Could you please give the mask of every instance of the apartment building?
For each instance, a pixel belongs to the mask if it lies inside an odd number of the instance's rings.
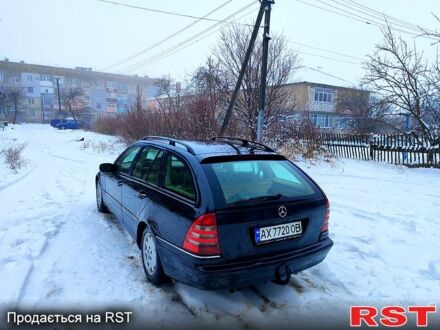
[[[289,99],[285,107],[285,119],[298,119],[305,116],[317,127],[323,130],[342,130],[350,128],[350,120],[355,112],[359,112],[357,108],[362,107],[367,107],[370,99],[370,91],[366,90],[303,81],[284,85],[282,88],[287,88],[289,93]]]
[[[20,62],[13,62],[6,59],[0,62],[0,89],[14,88],[19,90],[22,96],[19,106],[18,122],[46,122],[58,116],[60,106],[62,110],[66,110],[62,99],[65,91],[74,90],[82,90],[82,95],[72,105],[72,110],[92,118],[102,115],[110,115],[128,111],[130,104],[135,98],[138,88],[142,90],[144,102],[158,94],[157,80],[152,78],[99,72],[94,71],[90,68],[78,67],[74,69],[68,68],[31,64]],[[5,115],[5,109],[0,109],[0,117]],[[61,105],[58,101],[58,89],[61,97]]]

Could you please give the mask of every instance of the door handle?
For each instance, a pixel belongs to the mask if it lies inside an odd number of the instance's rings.
[[[139,197],[137,198],[143,199],[147,197],[147,194],[145,192],[141,191],[142,192],[138,192],[137,196]]]
[[[117,183],[118,186],[122,186],[123,185],[123,181],[122,180],[118,180]]]

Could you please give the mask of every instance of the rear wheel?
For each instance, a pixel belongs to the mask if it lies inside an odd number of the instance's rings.
[[[142,239],[141,250],[141,254],[145,275],[146,273],[147,280],[153,284],[158,285],[169,282],[169,278],[165,275],[159,255],[156,244],[156,240],[152,231],[147,227],[146,227],[143,233]]]
[[[103,201],[102,188],[100,182],[100,180],[97,180],[96,185],[96,198],[97,208],[99,212],[104,213],[109,213],[109,211]]]

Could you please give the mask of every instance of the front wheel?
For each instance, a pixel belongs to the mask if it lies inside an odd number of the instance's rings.
[[[156,244],[156,240],[152,231],[147,227],[146,227],[143,233],[142,240],[141,250],[141,254],[143,265],[144,271],[149,282],[155,285],[159,285],[164,283],[169,282],[169,278],[165,275],[159,255]]]
[[[96,198],[97,208],[99,212],[104,213],[109,213],[109,211],[105,204],[104,205],[103,199],[102,188],[100,182],[100,180],[97,180],[96,183]]]

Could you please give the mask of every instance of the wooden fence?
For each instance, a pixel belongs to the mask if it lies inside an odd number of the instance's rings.
[[[432,147],[427,140],[422,137],[418,137],[413,134],[397,135],[378,135],[374,134],[362,135],[323,133],[311,135],[300,135],[293,137],[293,141],[299,141],[307,145],[311,143],[316,147],[320,146],[338,157],[365,160],[382,161],[395,164],[401,164],[416,167],[440,167],[440,147],[438,143]]]

